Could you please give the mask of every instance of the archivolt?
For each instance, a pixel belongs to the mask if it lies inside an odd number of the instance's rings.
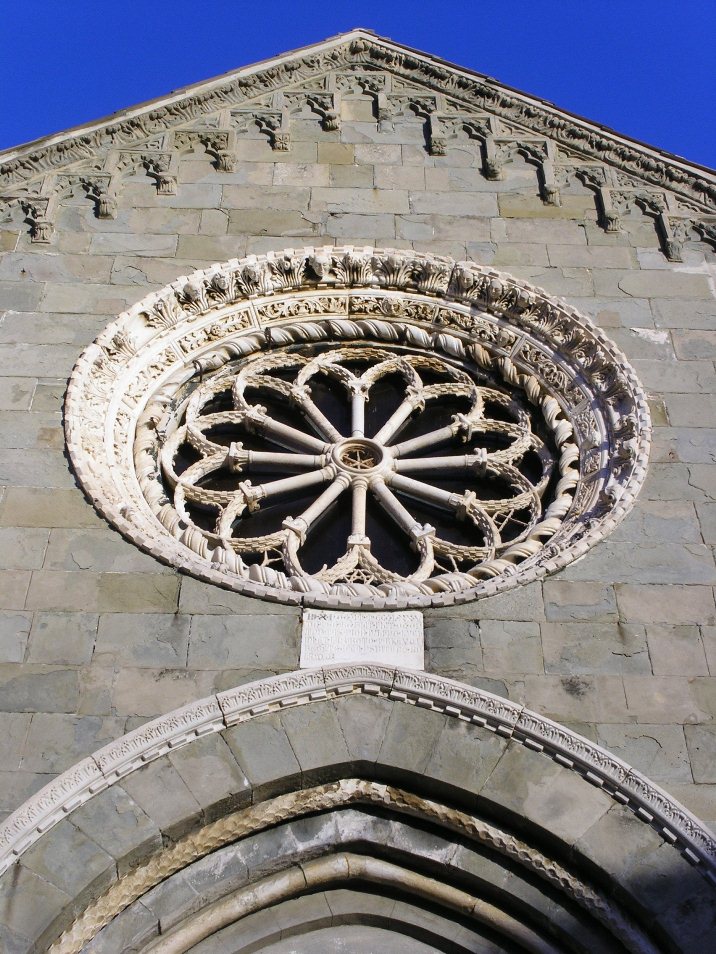
[[[626,950],[680,951],[715,927],[713,891],[715,844],[708,830],[657,786],[611,754],[556,723],[495,695],[423,672],[359,664],[279,675],[208,697],[144,725],[96,752],[35,795],[0,827],[0,890],[10,903],[23,878],[36,877],[21,855],[57,825],[69,837],[85,824],[95,799],[100,800],[99,819],[114,817],[114,792],[135,808],[121,781],[129,775],[143,776],[143,789],[162,798],[166,772],[184,789],[175,761],[182,749],[207,736],[219,735],[230,762],[249,787],[227,790],[241,796],[230,801],[212,786],[194,792],[193,809],[174,825],[152,819],[154,795],[143,806],[166,848],[147,858],[144,828],[122,848],[122,857],[106,842],[122,878],[111,886],[86,884],[78,898],[55,898],[29,950],[43,950],[65,930],[55,952],[78,951],[97,930],[119,923],[127,906],[140,905],[146,918],[145,896],[190,866],[269,831],[307,819],[361,810],[436,832],[451,848],[465,843],[500,860],[495,871],[515,873],[556,897]],[[279,840],[274,848],[281,870],[308,859],[288,859]],[[664,895],[663,884],[688,893],[689,911],[678,898]],[[323,845],[322,854],[357,850],[349,844]],[[88,833],[102,849],[105,828],[94,826]],[[468,890],[444,868],[436,878]],[[289,760],[271,754],[273,745],[292,753]],[[418,872],[435,878],[434,859]],[[103,949],[129,950],[123,943]],[[624,859],[637,863],[637,876]],[[84,910],[72,927],[67,922]]]

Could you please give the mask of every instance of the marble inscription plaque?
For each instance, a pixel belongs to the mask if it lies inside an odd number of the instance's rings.
[[[302,669],[352,662],[368,662],[413,669],[424,669],[424,642],[422,613],[418,611],[390,612],[343,612],[305,609],[303,615],[300,663]]]

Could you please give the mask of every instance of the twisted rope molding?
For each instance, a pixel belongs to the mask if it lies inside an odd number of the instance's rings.
[[[479,844],[516,863],[569,897],[606,927],[630,949],[643,954],[658,954],[643,933],[613,902],[554,860],[520,839],[469,814],[393,786],[362,779],[344,779],[297,792],[289,793],[233,813],[186,836],[130,872],[87,907],[49,948],[48,954],[78,954],[89,941],[116,916],[158,884],[202,858],[236,841],[313,813],[324,812],[352,806],[369,805],[390,809],[400,815],[430,821],[451,832]],[[159,948],[168,940],[164,936],[155,942]],[[167,937],[170,945],[175,934],[171,930]],[[221,906],[221,899],[211,906]]]
[[[103,790],[149,762],[196,739],[269,713],[291,707],[335,699],[352,693],[383,698],[428,709],[492,731],[547,756],[605,792],[618,803],[623,804],[673,846],[711,882],[716,886],[716,837],[693,814],[645,776],[598,745],[543,716],[497,695],[445,678],[423,672],[363,664],[357,664],[294,672],[254,682],[208,697],[159,717],[98,750],[52,781],[18,808],[0,827],[0,875],[7,871],[18,858],[47,831]]]
[[[68,448],[82,486],[103,515],[136,544],[171,565],[222,586],[269,599],[345,608],[444,605],[492,594],[555,571],[580,556],[618,524],[628,512],[645,477],[651,425],[645,395],[623,353],[587,318],[540,289],[476,264],[405,251],[327,247],[233,260],[183,277],[120,315],[80,357],[69,382],[65,416]],[[523,391],[526,401],[542,414],[561,449],[559,506],[508,559],[493,561],[488,573],[448,573],[415,586],[336,583],[322,587],[306,576],[288,577],[257,565],[242,567],[229,547],[212,540],[181,517],[169,503],[156,460],[164,435],[174,424],[174,410],[198,379],[255,354],[298,345],[358,340],[375,341],[417,351],[436,352]]]

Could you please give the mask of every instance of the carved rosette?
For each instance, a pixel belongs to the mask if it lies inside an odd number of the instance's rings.
[[[80,482],[102,514],[137,545],[177,568],[219,585],[264,598],[316,605],[372,608],[441,605],[492,594],[562,568],[607,534],[626,515],[645,476],[650,430],[646,398],[627,360],[590,320],[538,289],[482,266],[410,252],[332,246],[235,260],[183,277],[120,315],[81,356],[70,379],[66,411],[67,442]],[[458,493],[435,492],[420,440],[401,441],[400,430],[433,403],[458,395],[468,401],[468,410],[447,419],[440,432],[442,466],[465,475]],[[301,547],[320,511],[346,490],[351,494],[355,531],[346,541],[345,557],[312,574],[302,567]],[[388,519],[408,536],[417,555],[418,570],[402,575],[372,558],[362,508],[366,493],[375,497]],[[316,501],[303,512],[287,509],[281,530],[249,541],[235,533],[236,523],[290,483],[316,487]],[[372,385],[388,370],[404,377],[406,398],[376,439],[361,427]],[[479,546],[452,546],[411,516],[407,498],[444,509],[479,530]],[[349,433],[340,433],[311,400],[312,377],[326,373],[353,409]],[[238,426],[275,442],[274,455],[216,441],[205,415],[217,426]],[[280,428],[253,392],[264,386],[302,415],[305,426]],[[499,472],[512,500],[486,499],[479,478]],[[520,470],[520,455],[528,450],[542,460],[542,474],[528,480]],[[291,477],[249,479],[251,467],[280,469],[289,462]],[[188,444],[195,459],[180,475],[174,468],[179,445]],[[502,450],[477,439],[489,430],[502,432]],[[234,487],[210,482],[220,473],[237,475]],[[212,516],[200,522],[191,515],[197,505]],[[503,409],[490,424],[486,403]],[[211,406],[221,396],[231,395],[229,405]],[[523,525],[505,534],[510,519]]]

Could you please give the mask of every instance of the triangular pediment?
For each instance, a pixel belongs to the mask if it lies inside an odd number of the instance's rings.
[[[326,130],[337,130],[352,104],[364,104],[352,118],[373,119],[381,128],[398,119],[412,118],[424,125],[426,152],[440,156],[462,140],[472,141],[479,152],[486,178],[501,178],[503,166],[518,157],[537,167],[541,195],[546,204],[557,202],[561,186],[576,179],[595,192],[601,222],[609,231],[618,227],[619,213],[634,205],[654,218],[668,257],[678,257],[677,247],[692,231],[712,242],[716,233],[716,176],[709,170],[640,143],[478,74],[359,29],[192,86],[79,128],[0,153],[0,196],[10,203],[24,203],[24,213],[40,235],[57,199],[82,189],[102,211],[110,213],[124,177],[143,171],[155,181],[159,194],[170,194],[175,186],[175,166],[181,156],[199,149],[209,156],[219,170],[233,169],[235,143],[241,136],[262,134],[276,151],[292,149],[291,129],[295,122],[312,116]]]

